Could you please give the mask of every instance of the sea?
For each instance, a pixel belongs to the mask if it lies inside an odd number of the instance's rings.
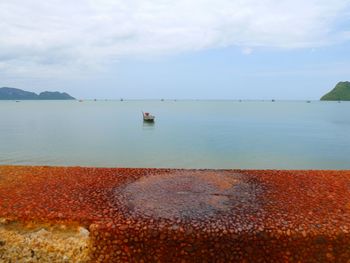
[[[0,101],[0,165],[86,166],[91,167],[132,167],[241,169],[350,169],[350,102],[298,101],[241,101],[235,100],[213,101],[179,100],[108,100],[92,101]],[[143,123],[142,111],[155,115],[155,123]]]

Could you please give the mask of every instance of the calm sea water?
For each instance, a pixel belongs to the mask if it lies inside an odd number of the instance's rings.
[[[204,101],[83,101],[23,101],[19,103],[12,101],[0,101],[0,165],[8,164],[119,167],[170,167],[193,168],[263,168],[296,169],[350,169],[350,103],[324,102],[304,102]],[[147,124],[142,121],[141,110],[150,112],[156,115],[156,124]]]

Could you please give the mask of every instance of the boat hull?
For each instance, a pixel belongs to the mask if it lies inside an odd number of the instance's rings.
[[[154,118],[144,118],[142,119],[146,122],[154,122]]]

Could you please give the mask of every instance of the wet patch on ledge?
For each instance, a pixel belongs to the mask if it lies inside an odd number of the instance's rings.
[[[218,215],[229,214],[236,211],[240,206],[240,212],[252,213],[257,211],[262,201],[262,188],[259,186],[245,180],[245,177],[237,172],[228,172],[219,174],[212,171],[175,171],[167,173],[143,177],[132,183],[115,189],[115,198],[119,199],[119,206],[124,206],[125,212],[129,212],[131,216],[161,218],[176,220],[208,220]]]

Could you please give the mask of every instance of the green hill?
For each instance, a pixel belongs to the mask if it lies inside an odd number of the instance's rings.
[[[344,81],[346,82],[340,82],[336,85],[334,89],[333,89],[322,97],[321,100],[326,101],[350,101],[350,82],[348,81]]]
[[[47,91],[43,92],[38,95],[36,93],[32,92],[25,91],[20,89],[5,87],[1,88],[0,89],[0,100],[74,100],[76,99],[66,93],[55,92],[51,92]]]
[[[63,93],[57,92],[52,92],[44,91],[46,92],[41,92],[38,97],[39,97],[40,100],[73,100],[76,98],[74,98],[68,94],[64,92]]]
[[[25,91],[20,89],[4,87],[2,88],[0,88],[0,100],[34,100],[38,99],[38,95],[36,93],[32,92]]]

